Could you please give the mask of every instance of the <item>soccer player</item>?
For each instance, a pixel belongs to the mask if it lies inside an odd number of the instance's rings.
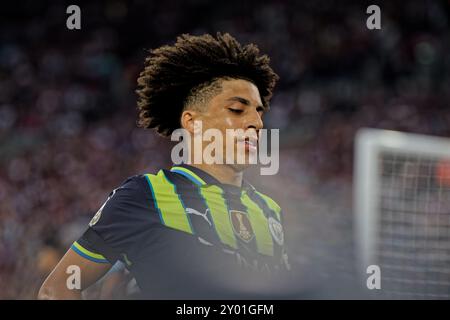
[[[243,171],[249,165],[236,163],[212,164],[175,165],[169,169],[163,169],[155,174],[144,174],[133,176],[111,192],[109,197],[90,222],[87,230],[71,247],[42,285],[39,294],[40,299],[62,299],[81,298],[82,291],[101,278],[118,261],[123,262],[136,280],[142,298],[170,299],[175,298],[271,298],[281,289],[277,285],[289,266],[284,241],[281,209],[274,200],[258,191],[243,178]],[[160,135],[169,136],[175,130],[181,128],[195,136],[195,123],[201,121],[204,130],[214,128],[227,135],[226,129],[241,129],[251,133],[244,137],[246,156],[257,147],[251,143],[250,135],[256,136],[263,127],[263,116],[268,109],[272,91],[278,78],[269,65],[269,57],[260,54],[258,48],[253,44],[243,46],[228,34],[196,36],[181,35],[174,45],[161,47],[151,52],[138,79],[138,95],[139,123],[141,127],[155,129]],[[68,266],[79,266],[81,280],[81,288],[67,287]],[[231,152],[224,147],[223,154]]]

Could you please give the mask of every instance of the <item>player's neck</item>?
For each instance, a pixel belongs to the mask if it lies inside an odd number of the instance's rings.
[[[226,165],[212,164],[190,164],[193,166],[209,174],[215,178],[220,182],[224,184],[228,184],[233,185],[240,187],[242,186],[243,172],[241,171],[236,171],[233,167]]]

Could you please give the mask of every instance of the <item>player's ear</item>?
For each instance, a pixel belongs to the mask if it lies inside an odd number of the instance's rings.
[[[193,110],[186,110],[182,112],[182,113],[180,121],[181,123],[181,127],[187,130],[190,134],[194,134],[194,121],[196,120],[197,116],[197,112]]]

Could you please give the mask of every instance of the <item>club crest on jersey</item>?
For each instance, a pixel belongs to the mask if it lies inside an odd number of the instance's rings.
[[[230,217],[232,224],[233,230],[237,236],[241,239],[246,242],[250,242],[253,238],[254,237],[254,233],[249,220],[246,213],[241,211],[234,210],[230,210],[229,213],[230,213]]]
[[[284,241],[284,234],[283,229],[281,223],[272,217],[269,217],[268,219],[269,229],[275,241],[281,246],[283,245]]]
[[[99,220],[101,216],[103,208],[104,208],[107,203],[114,195],[119,188],[117,188],[112,191],[110,195],[97,212],[92,219],[89,224],[90,227],[94,226]]]
[[[101,216],[103,207],[101,208],[100,208],[89,223],[90,228],[91,227],[95,225],[99,220]]]

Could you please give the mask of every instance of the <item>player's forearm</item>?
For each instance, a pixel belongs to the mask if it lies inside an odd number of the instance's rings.
[[[38,300],[78,300],[82,299],[81,290],[69,290],[68,288],[44,283],[40,289],[38,295]]]

